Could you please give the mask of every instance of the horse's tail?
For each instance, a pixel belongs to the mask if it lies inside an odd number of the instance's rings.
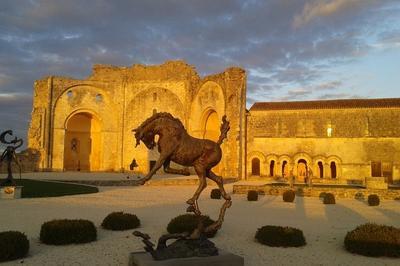
[[[229,122],[226,118],[226,115],[224,115],[222,119],[222,123],[220,128],[220,132],[221,132],[220,136],[217,142],[218,145],[221,145],[224,139],[227,138],[227,134],[230,128]]]

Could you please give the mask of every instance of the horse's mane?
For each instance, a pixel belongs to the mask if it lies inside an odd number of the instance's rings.
[[[169,113],[165,112],[160,112],[154,114],[143,122],[141,124],[137,129],[138,130],[142,129],[146,126],[153,121],[157,119],[164,118],[171,120],[177,123],[178,127],[184,129],[184,127],[181,121],[178,119],[174,117]]]

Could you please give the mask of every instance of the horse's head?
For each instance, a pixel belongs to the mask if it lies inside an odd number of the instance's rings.
[[[137,128],[131,131],[135,132],[136,146],[140,145],[140,141],[142,141],[148,149],[152,149],[156,146],[155,139],[155,134],[153,131],[149,130],[146,131],[141,128]]]

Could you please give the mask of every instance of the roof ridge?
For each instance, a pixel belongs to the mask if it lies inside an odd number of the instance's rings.
[[[334,109],[357,108],[369,108],[392,107],[400,107],[400,98],[383,98],[365,99],[359,98],[357,99],[336,99],[320,100],[298,101],[272,102],[256,102],[251,106],[250,111],[265,110],[284,110],[307,109]]]

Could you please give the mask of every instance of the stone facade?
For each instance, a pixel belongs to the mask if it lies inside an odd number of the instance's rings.
[[[303,182],[310,176],[314,179],[330,180],[351,183],[358,180],[364,183],[366,178],[373,176],[379,177],[383,175],[388,183],[398,183],[400,179],[400,99],[373,99],[369,100],[342,100],[270,103],[256,103],[250,110],[247,117],[247,172],[248,176],[256,175],[260,176],[282,178],[293,178],[298,182]]]
[[[95,65],[91,76],[83,80],[64,77],[48,77],[35,82],[32,118],[28,135],[28,147],[40,153],[39,169],[61,171],[65,170],[96,171],[122,171],[128,167],[134,157],[139,165],[137,171],[147,173],[152,162],[158,158],[158,151],[148,151],[143,144],[136,148],[132,130],[155,112],[169,112],[183,122],[190,135],[201,138],[218,139],[222,116],[226,114],[232,128],[222,146],[224,156],[216,170],[220,175],[228,176],[244,177],[243,164],[245,141],[244,123],[245,119],[246,79],[245,71],[235,67],[230,68],[221,73],[200,78],[193,67],[182,61],[171,61],[155,66],[134,65],[130,67],[119,67],[104,65]]]
[[[384,177],[385,183],[400,183],[400,99],[337,100],[294,102],[258,102],[246,111],[246,75],[243,69],[232,67],[221,73],[200,78],[193,67],[182,61],[170,61],[160,65],[153,66],[135,65],[128,67],[119,67],[104,65],[95,65],[91,76],[83,80],[64,77],[48,77],[35,82],[32,118],[28,135],[29,156],[34,156],[39,163],[31,169],[62,171],[125,171],[134,157],[139,165],[138,172],[146,173],[158,157],[158,151],[148,151],[143,144],[136,148],[132,130],[155,112],[169,112],[180,119],[192,136],[217,140],[222,116],[227,115],[231,127],[226,141],[222,144],[223,156],[221,163],[213,169],[222,176],[243,179],[255,177],[291,180],[295,182],[307,182],[345,184],[365,184],[368,177]]]

